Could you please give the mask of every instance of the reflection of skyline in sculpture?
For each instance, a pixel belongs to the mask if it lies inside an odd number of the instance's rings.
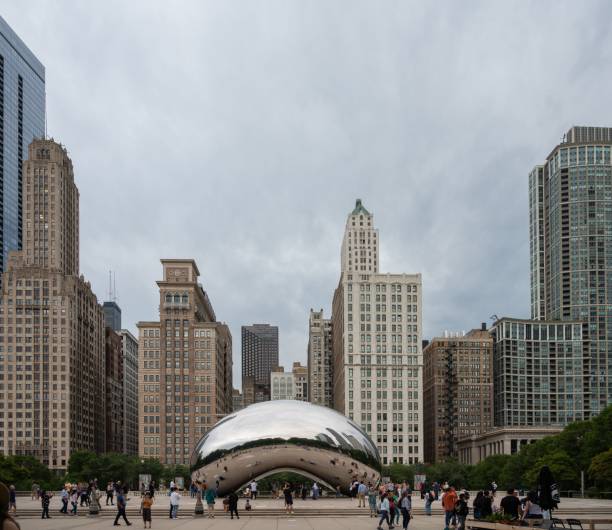
[[[255,478],[260,478],[281,471],[293,471],[319,481],[334,490],[339,485],[343,490],[355,478],[374,483],[380,481],[380,458],[376,446],[356,424],[341,414],[331,409],[302,401],[280,400],[256,404],[229,415],[217,423],[197,444],[191,459],[192,479],[204,481],[213,485],[218,481],[220,495],[236,490]]]

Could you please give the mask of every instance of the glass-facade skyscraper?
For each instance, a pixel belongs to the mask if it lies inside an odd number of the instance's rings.
[[[28,152],[28,146],[35,137],[42,138],[45,133],[45,68],[0,15],[0,247],[0,272],[5,270],[9,251],[20,249],[22,242],[22,163]]]
[[[612,401],[612,128],[594,127],[572,127],[547,157],[545,164],[534,168],[529,177],[531,279],[531,298],[532,318],[542,320],[580,321],[587,323],[588,351],[588,366],[585,390],[585,413],[594,416]]]

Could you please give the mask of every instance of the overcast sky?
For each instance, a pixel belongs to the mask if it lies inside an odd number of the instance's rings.
[[[323,308],[329,315],[332,295],[339,279],[340,247],[346,218],[358,196],[373,214],[380,234],[382,272],[422,272],[424,339],[448,330],[468,330],[495,315],[529,317],[528,171],[543,160],[572,124],[612,126],[610,99],[612,92],[612,3],[604,1],[427,2],[355,1],[73,1],[3,0],[0,13],[46,66],[48,133],[69,147],[81,196],[81,267],[101,301],[107,297],[109,268],[115,271],[124,326],[135,332],[136,321],[158,319],[157,280],[161,279],[160,258],[195,258],[218,318],[230,325],[234,342],[234,384],[240,385],[240,325],[263,322],[279,325],[281,362],[306,361],[309,308]]]

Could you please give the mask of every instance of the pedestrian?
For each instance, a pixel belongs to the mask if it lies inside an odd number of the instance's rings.
[[[434,491],[430,491],[426,493],[425,498],[424,511],[426,516],[431,516],[431,510],[432,504],[435,500],[435,496]]]
[[[239,519],[240,518],[237,510],[238,506],[238,496],[235,491],[233,491],[229,494],[228,498],[229,502],[229,506],[230,518],[233,519],[235,514],[237,519]]]
[[[289,515],[293,513],[293,498],[292,491],[291,487],[289,483],[286,483],[283,489],[283,493],[285,502],[285,507],[287,515]]]
[[[9,496],[10,498],[9,488],[4,484],[0,482],[0,530],[20,530],[20,526],[18,524],[9,513]]]
[[[60,510],[60,513],[67,514],[67,513],[69,498],[68,488],[67,488],[65,484],[61,491],[60,496],[62,507]]]
[[[513,488],[507,489],[507,495],[502,499],[500,503],[500,507],[504,515],[508,516],[512,520],[518,520],[522,514],[521,506],[520,505],[520,501]]]
[[[411,515],[412,506],[411,501],[411,496],[408,491],[404,491],[401,498],[400,503],[400,508],[402,516],[402,526],[403,530],[407,530]]]
[[[245,510],[247,511],[251,511],[252,509],[250,502],[250,501],[247,497],[245,505]]]
[[[543,511],[538,501],[537,494],[535,491],[528,491],[527,497],[523,514],[523,519],[530,519],[543,520]]]
[[[368,488],[364,483],[363,481],[360,481],[357,490],[358,503],[358,507],[366,507],[365,498],[368,492]]]
[[[308,488],[306,483],[302,483],[301,490],[301,497],[303,501],[305,501],[308,495]],[[338,496],[339,486],[337,491],[336,496]]]
[[[40,494],[42,510],[42,514],[41,518],[43,519],[46,518],[50,518],[49,511],[50,500],[53,495],[52,493],[49,493],[44,490],[42,490]]]
[[[144,497],[146,489],[145,483],[143,482],[141,482],[140,493],[141,491],[141,497]]]
[[[313,500],[317,500],[319,496],[319,487],[317,483],[315,482],[314,481],[312,488],[312,496]]]
[[[177,488],[173,487],[170,495],[171,513],[171,519],[177,519],[178,512],[180,501],[180,494]]]
[[[114,493],[114,489],[113,484],[112,482],[108,482],[106,489],[106,503],[107,507],[109,504],[109,500],[111,505],[114,505],[113,499]]]
[[[469,508],[467,502],[467,493],[461,493],[457,501],[455,506],[455,510],[457,517],[457,530],[465,530],[465,522],[467,517],[469,513]]]
[[[455,519],[455,505],[458,499],[458,497],[453,487],[449,487],[449,488],[445,490],[441,501],[445,514],[445,530],[448,530],[452,522],[453,526],[456,522]]]
[[[76,487],[73,486],[73,488],[71,491],[70,498],[70,502],[72,507],[71,511],[71,515],[77,515],[78,497],[78,493]]]
[[[389,529],[392,529],[393,527],[389,517],[390,503],[386,493],[383,493],[381,498],[380,517],[379,523],[377,529],[378,530],[382,530],[382,525],[383,521],[386,521]]]
[[[370,482],[368,492],[368,501],[370,512],[370,517],[377,517],[377,497],[378,497],[376,488]]]
[[[388,518],[391,525],[392,526],[394,526],[394,521],[396,513],[400,511],[397,508],[397,504],[396,499],[394,496],[393,492],[388,492],[387,494],[387,498],[389,503]]]
[[[148,491],[152,499],[154,498],[155,492],[155,485],[154,481],[151,481],[149,485]]]
[[[16,489],[14,485],[10,485],[9,490],[9,512],[11,509],[14,516],[16,513]]]
[[[537,488],[537,496],[543,512],[543,518],[550,519],[552,511],[558,508],[560,500],[559,490],[551,471],[548,466],[543,466],[540,471]]]
[[[250,483],[251,497],[254,500],[256,500],[258,491],[257,490],[258,485],[256,481],[254,480]]]
[[[40,487],[37,483],[33,483],[32,485],[31,496],[31,500],[35,500],[38,499],[39,495]]]
[[[214,512],[216,493],[215,488],[211,487],[206,489],[205,496],[208,512],[208,518],[215,518]]]
[[[131,526],[131,524],[128,520],[126,516],[126,498],[124,494],[122,489],[118,489],[118,494],[116,499],[117,501],[117,514],[114,523],[115,526],[119,526],[119,520],[122,516],[127,526]]]
[[[141,510],[144,524],[144,528],[147,528],[147,521],[149,525],[148,528],[151,528],[152,514],[152,505],[154,501],[150,494],[147,491],[141,501]]]

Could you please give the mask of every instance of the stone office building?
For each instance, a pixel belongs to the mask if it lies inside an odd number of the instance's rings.
[[[421,317],[422,297],[420,274],[379,274],[379,247],[378,230],[374,228],[373,217],[358,199],[354,210],[348,215],[341,252],[341,277],[332,302],[333,356],[333,388],[334,408],[359,424],[377,444],[383,464],[400,463],[411,464],[423,461],[423,422]]]
[[[309,320],[308,365],[308,400],[312,403],[329,407],[333,407],[332,386],[332,359],[333,355],[332,346],[332,328],[331,319],[325,319],[323,315],[323,310],[317,311],[311,309]]]
[[[144,458],[156,458],[165,464],[188,464],[194,446],[201,436],[223,416],[232,411],[232,337],[227,325],[218,321],[207,293],[199,282],[199,271],[193,259],[162,259],[163,280],[158,281],[160,300],[160,320],[137,323],[139,331],[139,455]]]
[[[75,184],[72,163],[65,148],[52,140],[36,140],[29,145],[29,156],[23,167],[24,183],[23,251],[10,252],[7,270],[3,273],[0,310],[0,453],[34,456],[53,470],[66,470],[71,453],[76,450],[105,451],[105,387],[104,322],[102,309],[88,284],[79,273],[79,194]]]

